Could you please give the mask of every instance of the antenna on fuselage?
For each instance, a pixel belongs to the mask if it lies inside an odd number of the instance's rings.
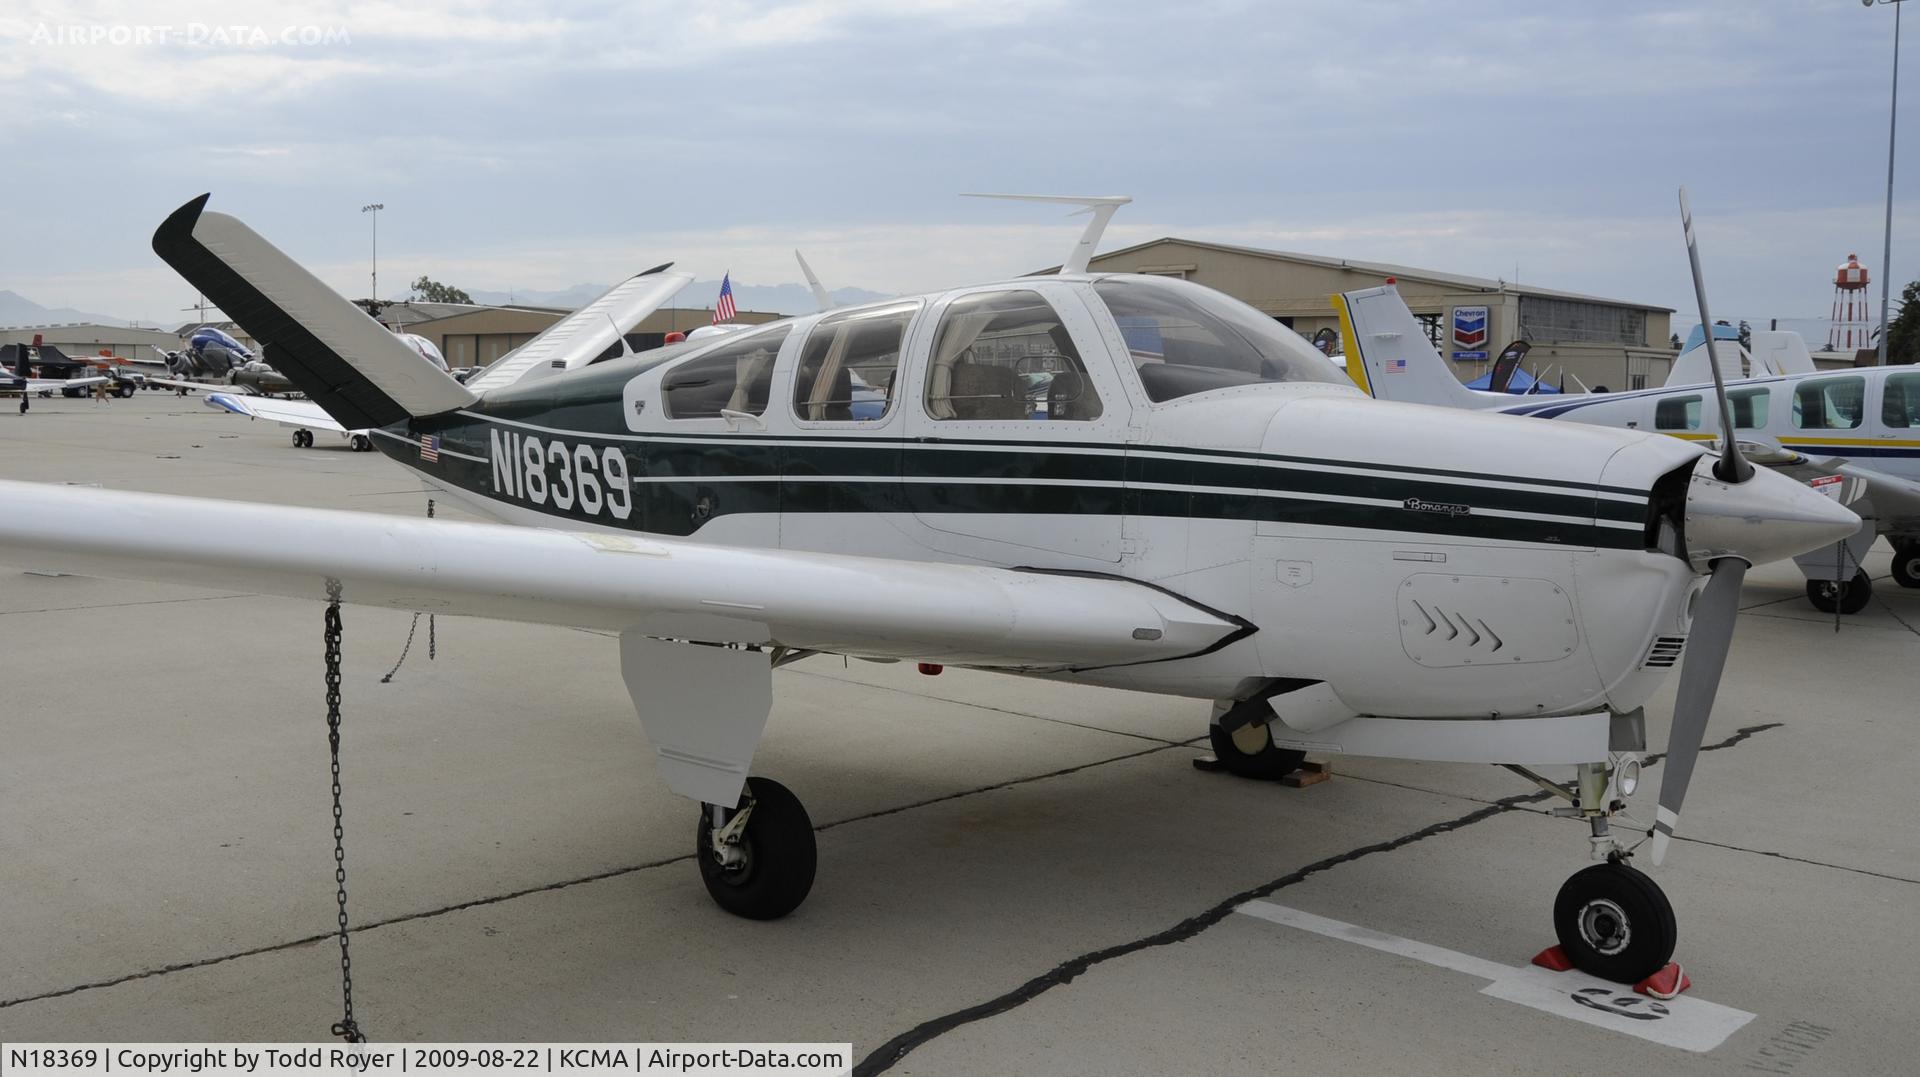
[[[961,197],[969,197],[1075,205],[1083,207],[1068,216],[1090,213],[1092,218],[1070,254],[1061,267],[1061,273],[1087,273],[1096,246],[1115,211],[1133,200],[1128,196],[1067,196],[994,193],[963,193]]]

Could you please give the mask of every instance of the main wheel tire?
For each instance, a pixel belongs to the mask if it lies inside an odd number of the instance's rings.
[[[1588,867],[1570,877],[1559,890],[1554,907],[1555,930],[1562,949],[1579,969],[1597,977],[1620,983],[1637,983],[1663,968],[1670,961],[1678,938],[1673,908],[1661,889],[1647,875],[1622,863],[1611,862]]]
[[[1215,756],[1229,773],[1242,777],[1260,780],[1278,780],[1298,770],[1304,760],[1304,751],[1280,748],[1274,744],[1269,727],[1264,723],[1250,723],[1228,734],[1217,723],[1209,727],[1210,743]]]
[[[728,912],[748,919],[771,920],[787,915],[804,901],[811,889],[817,865],[817,852],[812,824],[802,804],[786,787],[766,777],[749,777],[743,804],[750,797],[754,806],[738,845],[744,857],[738,867],[723,867],[715,856],[708,810],[702,805],[696,836],[696,856],[703,881],[712,899]]]
[[[1872,595],[1871,580],[1863,570],[1857,570],[1851,580],[1843,583],[1821,580],[1808,580],[1806,586],[1806,594],[1809,602],[1817,610],[1824,613],[1854,614],[1865,608]]]
[[[1893,578],[1899,586],[1907,588],[1920,588],[1920,541],[1900,544],[1895,547],[1892,569]]]
[[[350,438],[350,447],[352,451],[361,452],[369,451],[373,448],[370,438],[365,435],[355,434]]]

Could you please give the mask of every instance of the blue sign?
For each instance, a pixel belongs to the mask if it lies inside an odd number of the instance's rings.
[[[1474,351],[1456,351],[1452,353],[1452,358],[1456,361],[1484,361],[1488,359],[1489,352],[1482,350]]]

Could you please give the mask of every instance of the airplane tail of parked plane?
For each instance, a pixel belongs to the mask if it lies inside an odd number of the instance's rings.
[[[261,341],[272,343],[275,366],[348,430],[388,425],[406,418],[437,414],[473,404],[477,396],[236,218],[204,211],[208,196],[202,195],[172,213],[153,235],[154,252]]]
[[[1429,341],[1425,331],[1393,286],[1387,285],[1331,296],[1340,319],[1349,374],[1362,390],[1381,400],[1482,409],[1498,402],[1498,398],[1482,398],[1457,380]]]

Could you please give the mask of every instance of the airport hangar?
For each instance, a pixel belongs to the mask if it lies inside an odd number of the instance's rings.
[[[1488,373],[1492,359],[1510,342],[1523,339],[1532,347],[1522,365],[1556,387],[1562,370],[1568,375],[1567,390],[1607,388],[1614,391],[1663,385],[1676,354],[1670,343],[1672,308],[1411,267],[1167,237],[1093,257],[1089,268],[1095,272],[1127,272],[1182,277],[1241,299],[1311,339],[1322,329],[1340,330],[1329,296],[1378,285],[1392,277],[1409,307],[1428,328],[1430,339],[1463,383]]]
[[[179,349],[180,337],[168,330],[89,323],[67,323],[63,324],[0,328],[0,344],[31,344],[38,335],[44,344],[52,346],[69,356],[77,358],[99,355],[104,351],[119,358],[145,360],[161,360],[165,351]]]

